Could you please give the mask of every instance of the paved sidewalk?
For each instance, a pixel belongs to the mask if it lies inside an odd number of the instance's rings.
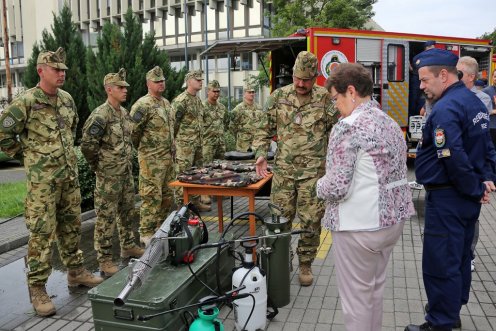
[[[403,330],[405,326],[411,322],[419,323],[423,322],[423,307],[426,301],[421,272],[421,263],[422,249],[421,232],[423,221],[423,191],[414,191],[414,200],[416,208],[422,212],[405,225],[404,232],[393,252],[389,266],[385,292],[383,330]],[[338,295],[334,266],[332,255],[324,249],[315,263],[314,271],[316,278],[314,285],[302,288],[298,285],[296,265],[292,275],[291,302],[287,307],[281,308],[278,316],[268,324],[267,330],[344,330],[343,317]],[[491,204],[484,205],[481,214],[480,240],[477,246],[476,271],[472,273],[473,278],[470,302],[461,311],[462,330],[496,330],[496,195],[493,195]],[[54,298],[58,314],[49,318],[41,318],[33,316],[32,309],[16,314],[12,313],[9,319],[0,319],[0,330],[94,330],[92,319],[91,305],[84,291],[82,290],[63,299],[59,297]],[[24,246],[0,255],[0,266],[23,256],[26,250]],[[224,320],[225,330],[233,330],[233,313],[227,308],[223,308],[220,315]],[[17,311],[15,304],[1,299],[2,305],[11,306],[11,312]],[[4,288],[9,285],[2,279],[0,289],[0,299],[3,295]],[[5,231],[0,230],[0,240],[6,236]],[[18,274],[18,278],[23,278],[24,274]],[[86,222],[89,227],[91,222]]]

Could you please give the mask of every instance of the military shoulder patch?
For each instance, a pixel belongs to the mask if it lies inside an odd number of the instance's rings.
[[[437,150],[437,154],[438,158],[444,158],[449,157],[451,156],[450,151],[449,149],[439,149],[441,150]]]
[[[133,121],[137,123],[140,122],[143,117],[143,113],[141,109],[139,109],[133,114],[132,119]]]
[[[440,148],[444,146],[446,142],[446,139],[444,130],[440,128],[436,128],[434,131],[434,138],[435,146],[438,148]]]
[[[89,130],[89,134],[93,136],[99,137],[103,135],[104,131],[102,127],[98,124],[97,123],[93,123],[90,127]]]
[[[15,125],[16,123],[15,119],[14,118],[10,116],[6,116],[3,120],[2,123],[2,127],[7,129]]]

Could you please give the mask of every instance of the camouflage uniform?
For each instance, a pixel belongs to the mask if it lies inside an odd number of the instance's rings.
[[[222,103],[218,102],[214,105],[207,100],[203,102],[204,107],[203,124],[204,122],[203,139],[203,160],[204,164],[209,164],[215,159],[223,159],[226,151],[224,136],[224,133],[228,126],[228,113],[226,108]],[[208,84],[209,89],[212,88],[221,89],[218,81],[214,80]]]
[[[0,115],[0,149],[10,156],[22,154],[27,178],[27,196],[25,200],[25,219],[29,234],[27,259],[28,269],[28,285],[44,285],[51,272],[51,245],[53,238],[57,240],[61,260],[66,267],[73,269],[81,267],[83,263],[83,256],[79,246],[81,236],[80,205],[81,200],[76,156],[74,150],[75,133],[78,117],[74,101],[70,94],[58,88],[56,96],[51,97],[44,93],[41,87],[37,86],[24,92],[9,105]],[[37,63],[43,63],[58,69],[65,69],[63,49],[59,48],[56,52],[41,52]]]
[[[134,207],[134,183],[132,173],[132,144],[131,140],[132,122],[127,110],[122,107],[118,110],[114,109],[109,103],[105,102],[90,114],[83,128],[83,135],[81,143],[81,150],[91,168],[96,174],[96,184],[94,194],[94,201],[97,218],[94,231],[94,245],[97,252],[97,258],[99,262],[112,258],[112,241],[116,220],[120,240],[121,250],[126,250],[135,246],[135,238],[132,225],[132,214]],[[125,73],[122,68],[117,74],[108,74],[104,80],[104,85],[110,84],[124,86],[129,86],[125,81]]]
[[[174,180],[175,176],[173,167],[172,152],[172,132],[171,109],[169,101],[162,97],[160,99],[148,94],[141,98],[132,106],[130,115],[134,123],[132,138],[133,143],[138,152],[139,168],[139,189],[142,202],[140,209],[140,233],[141,237],[153,235],[172,208],[173,202],[173,190],[168,187],[168,183]],[[165,80],[161,67],[156,67],[147,73],[146,80],[161,81]]]
[[[251,106],[244,101],[234,108],[232,112],[230,124],[230,129],[236,140],[236,150],[239,151],[245,152],[252,148],[252,143],[254,139],[254,133],[258,127],[264,115],[263,114],[262,107],[254,102]],[[254,91],[252,87],[249,86],[245,87],[245,91]]]
[[[172,103],[174,123],[174,133],[176,152],[176,174],[179,174],[185,170],[193,166],[202,166],[202,137],[203,125],[202,121],[203,117],[203,105],[199,97],[191,94],[186,90],[175,98]],[[189,71],[185,78],[185,82],[193,78],[199,80],[203,79],[201,71]],[[180,205],[183,197],[182,188],[179,188],[176,193],[177,204]],[[199,204],[199,196],[193,196],[191,200],[194,204]]]
[[[294,86],[291,84],[274,91],[268,99],[265,106],[267,113],[257,132],[253,145],[256,152],[256,158],[263,155],[266,159],[271,137],[277,136],[277,154],[273,171],[271,198],[272,202],[282,208],[285,216],[292,222],[297,214],[301,224],[301,228],[315,230],[315,235],[302,234],[298,243],[297,252],[301,263],[313,262],[319,245],[321,228],[320,222],[324,212],[324,201],[316,199],[316,182],[325,172],[325,162],[328,136],[333,125],[337,122],[338,114],[332,105],[331,98],[327,90],[322,87],[314,85],[310,93],[301,105]],[[310,62],[310,68],[307,67],[308,62],[296,60],[294,71],[301,74],[297,77],[307,78],[305,72],[312,71],[310,77],[315,76],[318,61],[314,56],[316,62]]]

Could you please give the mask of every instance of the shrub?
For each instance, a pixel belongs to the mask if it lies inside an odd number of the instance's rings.
[[[94,200],[95,178],[95,174],[90,168],[83,155],[80,150],[79,145],[75,150],[78,161],[79,179],[81,194],[82,201],[81,202],[81,208],[83,212],[94,208]],[[138,182],[139,166],[137,158],[137,153],[133,148],[133,177],[135,185],[135,192],[139,191],[138,190]]]

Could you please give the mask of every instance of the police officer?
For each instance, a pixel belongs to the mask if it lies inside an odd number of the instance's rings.
[[[420,87],[435,103],[431,114],[428,118],[423,133],[422,141],[416,157],[416,176],[419,183],[424,185],[426,192],[426,201],[423,258],[423,279],[428,301],[428,309],[425,323],[421,325],[407,325],[405,331],[424,330],[450,330],[458,323],[461,305],[468,302],[471,278],[470,264],[471,260],[470,249],[474,233],[474,226],[481,209],[481,203],[489,202],[489,192],[494,191],[494,164],[490,157],[492,145],[489,134],[489,116],[482,102],[458,80],[456,66],[458,57],[448,50],[430,49],[419,54],[413,61],[419,69]]]
[[[318,58],[313,54],[304,50],[298,54],[293,69],[293,84],[275,90],[268,99],[265,105],[266,115],[259,126],[253,145],[257,157],[256,166],[257,173],[263,176],[267,175],[267,154],[272,136],[277,136],[277,155],[272,182],[271,201],[282,208],[285,216],[292,222],[297,214],[302,228],[312,230],[312,234],[302,234],[298,243],[297,252],[299,260],[299,281],[302,286],[308,286],[312,284],[313,280],[311,265],[316,256],[317,250],[320,243],[321,222],[324,212],[325,206],[323,201],[318,199],[316,195],[316,181],[325,174],[325,162],[328,137],[332,127],[338,121],[338,113],[333,107],[331,97],[326,89],[315,84],[318,74]]]
[[[80,204],[81,198],[78,177],[77,160],[74,150],[74,142],[78,118],[74,101],[70,94],[61,89],[64,83],[66,70],[64,49],[60,48],[56,52],[51,51],[41,52],[37,59],[37,72],[40,77],[39,84],[23,93],[17,98],[0,114],[0,148],[9,156],[22,155],[27,177],[27,194],[25,202],[25,219],[29,234],[27,261],[28,270],[27,275],[31,301],[38,316],[49,316],[56,313],[56,309],[46,291],[45,286],[52,269],[50,261],[52,255],[51,250],[53,239],[57,240],[61,260],[68,269],[68,286],[84,285],[92,287],[102,282],[102,278],[95,276],[83,268],[83,255],[79,247],[81,236]]]
[[[202,151],[203,111],[203,105],[197,94],[202,88],[203,81],[202,72],[199,70],[191,70],[186,75],[184,81],[186,85],[186,90],[175,98],[172,103],[174,123],[174,129],[173,133],[175,141],[176,153],[176,175],[180,174],[187,169],[193,166],[203,166]],[[196,205],[200,211],[207,211],[211,210],[210,205],[201,204],[199,196],[192,196],[192,202]],[[183,193],[181,188],[176,191],[176,198],[178,206],[182,204]]]
[[[173,191],[167,184],[175,179],[172,156],[172,130],[171,109],[169,101],[161,95],[165,90],[165,79],[162,69],[157,66],[146,73],[146,82],[148,94],[137,100],[131,109],[130,115],[133,121],[133,126],[132,138],[133,144],[138,151],[139,169],[139,189],[142,202],[140,209],[140,240],[147,247],[153,235],[172,208],[174,201]]]
[[[263,112],[261,106],[254,102],[255,94],[255,90],[253,86],[247,83],[244,87],[244,94],[243,101],[234,108],[232,112],[232,117],[230,123],[230,129],[236,140],[236,151],[246,152],[252,149],[252,143],[254,139],[254,133],[259,125],[263,116]]]
[[[94,201],[97,218],[94,231],[94,243],[101,272],[106,276],[111,276],[119,270],[112,260],[112,241],[116,222],[120,241],[122,258],[139,257],[143,254],[144,250],[136,245],[132,221],[132,215],[134,208],[134,181],[132,173],[132,146],[131,137],[132,123],[128,112],[120,104],[126,101],[128,84],[125,80],[126,76],[125,69],[121,68],[118,73],[110,73],[105,76],[103,83],[107,97],[107,101],[92,112],[83,127],[83,135],[81,143],[81,151],[85,157],[90,167],[96,174],[96,182],[94,196]]]

